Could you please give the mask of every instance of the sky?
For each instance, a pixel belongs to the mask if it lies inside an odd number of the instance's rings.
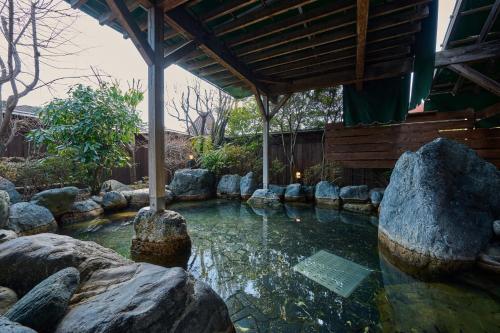
[[[64,76],[78,76],[91,73],[90,66],[94,67],[118,80],[124,88],[134,79],[142,81],[142,86],[145,90],[147,83],[147,66],[133,45],[130,39],[125,39],[116,31],[106,26],[100,26],[95,19],[79,11],[75,11],[78,16],[71,25],[73,32],[76,36],[75,41],[78,52],[64,56],[58,61],[57,68],[41,64],[41,76],[44,81],[48,81],[60,77],[62,72]],[[36,90],[23,98],[19,104],[24,104],[38,106],[48,102],[55,97],[64,97],[70,86],[83,81],[75,78],[58,82],[50,91],[45,88]],[[184,70],[174,65],[166,69],[165,74],[166,89],[165,102],[167,102],[176,96],[176,91],[182,91],[187,82],[191,82],[197,78]],[[455,0],[439,0],[439,8],[437,42],[436,49],[440,49],[453,8]],[[183,131],[182,124],[167,114],[165,114],[165,128]],[[143,120],[147,122],[147,93],[145,100],[138,106]],[[210,85],[202,81],[202,87],[210,90]]]

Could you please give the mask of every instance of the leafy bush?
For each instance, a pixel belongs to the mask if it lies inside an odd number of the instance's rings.
[[[308,168],[304,171],[304,183],[309,185],[313,185],[317,183],[322,180],[330,181],[335,183],[340,186],[342,185],[342,181],[343,167],[335,162],[326,162],[323,168],[321,163],[315,165]],[[321,173],[323,169],[323,174]]]
[[[93,193],[98,192],[104,177],[114,167],[126,166],[130,158],[129,153],[129,148],[134,142],[135,134],[138,133],[141,122],[136,107],[143,97],[143,93],[133,88],[125,92],[121,91],[117,84],[109,84],[103,83],[96,89],[91,87],[80,85],[75,86],[70,89],[68,99],[56,99],[49,103],[39,114],[43,127],[30,133],[29,137],[38,145],[45,145],[49,155],[71,160],[79,165],[86,171],[83,178],[90,187]]]

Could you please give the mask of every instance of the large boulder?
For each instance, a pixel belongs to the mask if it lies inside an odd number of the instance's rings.
[[[140,263],[97,271],[91,278],[83,284],[75,298],[78,303],[72,305],[71,309],[63,319],[57,329],[55,333],[128,332],[133,333],[146,332],[150,333],[171,332],[234,332],[234,328],[230,320],[227,308],[222,300],[212,289],[202,282],[196,280],[184,270],[180,268],[167,268],[145,263]]]
[[[284,196],[284,200],[287,202],[303,202],[307,199],[305,199],[305,195],[303,191],[302,185],[298,183],[294,183],[296,184],[289,184],[286,188]]]
[[[241,199],[246,200],[248,200],[256,189],[257,189],[257,185],[255,177],[253,172],[248,172],[245,176],[241,177],[240,184],[240,189]]]
[[[68,224],[75,223],[92,219],[96,218],[104,212],[103,208],[93,200],[89,199],[86,200],[74,202],[69,212],[68,212],[61,216],[60,220],[62,224]]]
[[[110,211],[122,209],[126,208],[128,204],[127,200],[124,195],[120,192],[114,191],[109,191],[111,192],[107,192],[103,195],[102,206],[106,211]]]
[[[0,229],[0,244],[4,242],[6,242],[12,239],[17,238],[17,234],[13,231],[12,230]]]
[[[5,178],[1,177],[0,178],[0,190],[6,191],[9,195],[10,201],[12,203],[16,203],[22,201],[22,197],[21,195],[16,189],[15,185],[9,180]]]
[[[143,189],[132,190],[122,191],[121,193],[126,199],[127,201],[129,206],[133,208],[141,208],[149,205],[149,191],[148,187]]]
[[[369,200],[369,194],[368,187],[365,185],[361,185],[357,186],[346,186],[341,188],[340,191],[340,196],[341,198],[343,203],[367,203]]]
[[[225,198],[240,198],[240,185],[241,177],[236,174],[233,175],[223,175],[219,181],[217,188],[217,196]]]
[[[188,201],[193,200],[205,200],[213,197],[215,179],[213,173],[212,173],[206,169],[181,169],[176,171],[175,171],[173,180],[169,186],[170,189],[173,193],[175,198],[179,200],[184,200]]]
[[[183,216],[176,212],[168,210],[156,213],[152,211],[149,207],[143,207],[137,214],[134,220],[134,225],[135,235],[132,240],[131,253],[134,259],[169,266],[177,266],[184,267],[187,263],[190,254],[191,246],[191,240],[187,232],[186,221]]]
[[[86,281],[94,271],[106,268],[127,265],[133,262],[122,257],[115,252],[92,242],[81,241],[67,236],[47,233],[35,235],[20,237],[4,243],[0,244],[0,285],[13,289],[18,295],[23,296],[36,285],[51,275],[67,267],[76,267],[80,272],[81,281]]]
[[[269,189],[257,189],[250,198],[247,202],[252,206],[259,207],[274,207],[278,208],[282,206],[281,205],[280,199],[276,193]]]
[[[70,299],[73,295],[79,284],[79,273],[77,269],[73,267],[68,267],[52,275],[41,282],[37,285],[17,302],[5,315],[8,319],[14,321],[31,328],[39,332],[52,332],[61,318],[65,315]]]
[[[269,184],[268,187],[269,190],[273,192],[278,196],[280,200],[284,200],[284,198],[286,190],[286,186],[277,185],[271,184]]]
[[[317,204],[321,206],[325,206],[335,208],[340,208],[340,190],[338,186],[331,182],[327,181],[321,181],[316,185],[315,192],[315,200]]]
[[[0,245],[0,285],[8,286],[20,294],[24,294],[46,277],[65,267],[76,267],[80,273],[81,284],[70,303],[70,309],[62,319],[55,331],[60,333],[111,332],[234,332],[226,306],[219,296],[205,284],[196,280],[181,268],[167,268],[144,263],[134,263],[122,257],[113,251],[102,247],[93,242],[80,241],[67,236],[48,234],[41,234],[34,236],[22,237]]]
[[[374,207],[378,207],[382,201],[385,190],[385,188],[374,188],[369,191],[369,193],[370,201]]]
[[[390,183],[385,192],[381,204],[379,226],[379,244],[388,257],[402,268],[412,271],[424,271],[431,274],[435,273],[450,272],[470,266],[475,262],[480,251],[486,247],[493,234],[492,222],[500,217],[500,173],[495,166],[483,160],[471,149],[463,145],[447,139],[439,138],[423,146],[416,152],[406,152],[398,160],[391,176]]]
[[[43,191],[36,194],[32,197],[30,202],[37,205],[45,207],[50,210],[55,217],[59,217],[63,214],[70,211],[75,200],[79,192],[78,188],[71,186],[70,187],[56,188]]]
[[[6,287],[1,287],[0,285],[0,316],[2,315],[10,309],[18,300],[17,294],[11,289]]]
[[[13,231],[20,235],[28,235],[46,232],[55,232],[57,229],[57,224],[53,215],[47,208],[27,202],[20,202],[13,204],[10,208],[9,218],[5,228]]]
[[[7,223],[9,214],[10,199],[8,194],[6,191],[0,190],[0,228],[4,227]]]
[[[117,192],[133,190],[130,187],[116,180],[112,179],[104,182],[101,187],[101,192],[119,191]]]
[[[36,331],[32,330],[33,329],[21,325],[15,322],[11,321],[4,317],[0,316],[0,332],[7,333],[37,333]]]

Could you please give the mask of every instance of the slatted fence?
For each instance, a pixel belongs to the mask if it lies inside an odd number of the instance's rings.
[[[478,155],[500,167],[500,128],[475,128],[475,114],[473,110],[451,112],[428,112],[409,114],[405,122],[398,124],[351,127],[347,128],[340,124],[332,124],[327,126],[326,143],[326,156],[328,160],[336,161],[347,168],[392,168],[401,154],[407,151],[415,151],[424,144],[441,136],[461,142],[476,150]]]

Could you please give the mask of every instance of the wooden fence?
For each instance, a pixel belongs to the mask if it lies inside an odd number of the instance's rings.
[[[328,160],[336,161],[346,168],[393,168],[400,155],[406,151],[415,151],[424,144],[438,137],[446,137],[463,143],[476,150],[478,155],[500,167],[500,128],[487,129],[483,128],[475,128],[475,114],[473,110],[451,112],[430,112],[409,114],[405,122],[399,124],[353,127],[347,128],[339,124],[328,125],[325,144],[326,148],[326,156]]]

